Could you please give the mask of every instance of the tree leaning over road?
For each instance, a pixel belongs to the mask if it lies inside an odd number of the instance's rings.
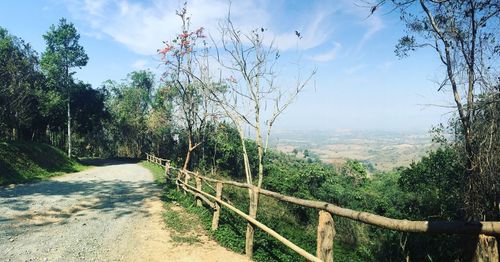
[[[47,77],[49,84],[60,88],[62,92],[66,92],[67,114],[67,142],[68,156],[71,157],[71,87],[73,83],[72,75],[75,73],[69,70],[75,67],[81,68],[86,65],[88,61],[88,57],[85,52],[83,47],[79,43],[80,36],[72,23],[68,23],[65,18],[61,18],[57,27],[52,25],[47,33],[43,36],[47,45],[46,49],[42,56],[41,63],[42,68]]]

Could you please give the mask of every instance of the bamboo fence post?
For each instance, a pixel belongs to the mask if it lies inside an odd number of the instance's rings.
[[[253,256],[254,236],[255,228],[253,224],[249,222],[247,224],[246,238],[245,245],[245,252],[246,256],[250,258]],[[250,203],[249,210],[249,216],[255,219],[256,219],[257,211],[258,204],[259,192],[260,189],[256,187],[252,187],[250,190],[251,194],[249,199]]]
[[[219,202],[215,201],[215,210],[213,215],[212,224],[212,231],[214,231],[218,229],[220,215],[221,209]],[[222,193],[223,185],[221,182],[217,182],[216,187],[216,198],[220,200],[221,200],[222,196]]]
[[[169,170],[170,169],[169,162],[167,159],[165,162],[165,174],[164,172],[165,179],[165,183],[167,183],[168,182]]]
[[[188,185],[189,183],[190,175],[187,173],[183,174],[185,175],[185,178],[184,183]],[[185,189],[184,192],[185,196],[187,193],[187,192]]]
[[[197,190],[201,191],[202,189],[202,180],[199,176],[195,176],[196,188]],[[202,206],[202,202],[201,199],[197,198],[196,203],[198,207]]]
[[[181,179],[181,174],[182,176],[180,169],[177,173],[176,181],[176,185],[177,191],[180,191],[180,186],[179,182]]]
[[[481,233],[478,237],[478,241],[475,252],[474,253],[473,261],[482,261],[487,262],[500,261],[499,258],[499,249],[498,244],[495,237],[493,236],[489,236],[482,234]]]
[[[316,256],[320,259],[325,262],[333,262],[333,243],[336,232],[335,233],[334,223],[333,219],[330,213],[320,209],[319,214],[319,219],[317,233],[317,247]]]
[[[167,160],[165,163],[165,176],[168,176],[170,169],[170,162]]]

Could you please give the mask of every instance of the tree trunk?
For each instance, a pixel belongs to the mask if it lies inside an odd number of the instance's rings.
[[[68,94],[67,111],[67,127],[68,145],[68,157],[71,158],[71,153],[72,149],[71,144],[71,119],[70,106],[70,102],[69,91]]]
[[[191,134],[189,134],[188,137],[188,148],[185,160],[183,167],[184,170],[187,170],[189,163],[191,154],[192,146]]]
[[[254,236],[255,228],[253,224],[249,223],[247,223],[246,239],[245,248],[245,253],[247,257],[251,258],[253,255]],[[249,212],[249,216],[255,219],[256,219],[257,210],[259,197],[259,190],[256,188],[252,188],[254,189],[250,189],[250,199]]]

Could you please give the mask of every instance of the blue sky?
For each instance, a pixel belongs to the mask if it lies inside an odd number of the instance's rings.
[[[232,2],[232,15],[234,23],[244,30],[260,27],[268,28],[267,37],[273,38],[282,55],[283,61],[299,61],[304,75],[313,68],[317,68],[314,85],[305,90],[279,120],[275,127],[279,129],[357,129],[411,131],[425,131],[440,122],[446,122],[451,115],[452,109],[429,105],[451,105],[451,94],[447,91],[437,93],[436,81],[442,78],[443,70],[431,50],[419,50],[408,58],[401,60],[394,55],[394,47],[399,37],[404,34],[404,26],[399,20],[397,13],[385,14],[384,10],[367,19],[368,10],[354,5],[352,1],[285,1],[244,0]],[[120,80],[133,70],[150,68],[154,72],[161,72],[159,59],[155,54],[157,49],[162,47],[162,41],[170,39],[178,32],[179,24],[175,12],[184,1],[151,0],[147,1],[119,0],[22,0],[0,0],[0,26],[8,29],[10,33],[30,42],[37,51],[43,52],[45,45],[42,36],[52,24],[57,24],[60,17],[64,17],[75,24],[81,36],[81,42],[90,58],[88,65],[76,74],[79,79],[98,86],[107,79]],[[211,34],[216,35],[218,21],[227,14],[228,0],[194,0],[188,2],[188,12],[192,17],[193,28],[204,26]],[[292,77],[291,70],[283,69],[282,77],[286,79]],[[294,30],[299,30],[304,38],[297,40]]]

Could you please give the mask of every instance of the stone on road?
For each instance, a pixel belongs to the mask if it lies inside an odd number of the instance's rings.
[[[136,164],[117,162],[110,162],[105,165],[92,168],[88,170],[55,178],[41,182],[0,188],[0,261],[7,261],[221,261],[240,261],[247,260],[244,256],[228,251],[209,240],[203,244],[187,246],[174,244],[162,220],[163,207],[159,198],[160,190],[153,180],[151,173],[146,169]]]

